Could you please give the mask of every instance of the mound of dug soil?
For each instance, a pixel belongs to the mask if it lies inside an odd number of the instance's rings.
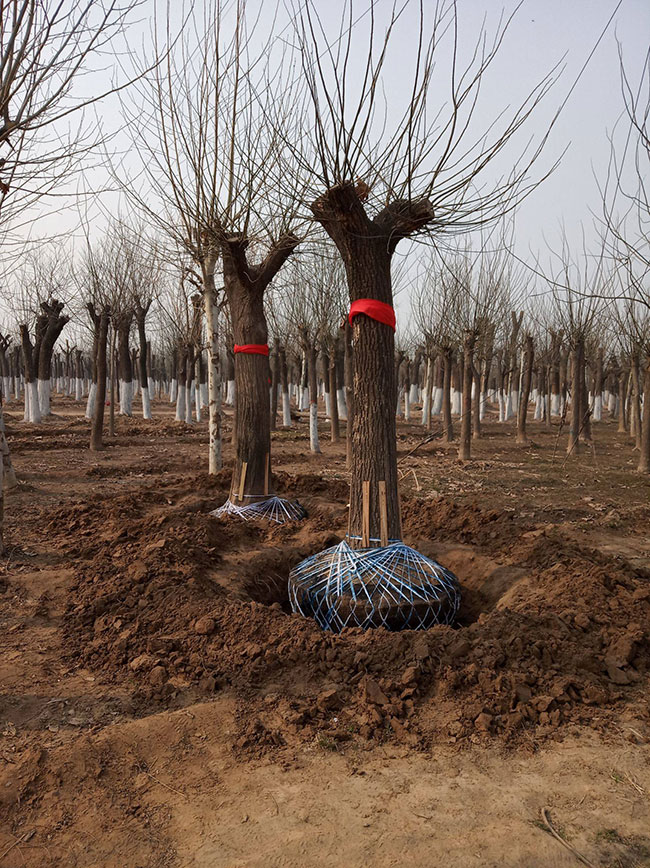
[[[513,514],[482,510],[478,504],[461,507],[443,499],[404,503],[405,541],[444,539],[470,548],[472,558],[490,558],[512,577],[496,600],[478,577],[459,575],[475,608],[466,610],[461,628],[439,627],[423,632],[348,629],[336,636],[321,631],[313,622],[288,613],[286,582],[290,569],[303,558],[339,539],[345,523],[345,490],[335,481],[326,512],[312,504],[308,521],[282,530],[214,519],[207,514],[226,479],[208,485],[202,476],[116,501],[75,506],[74,516],[53,515],[49,532],[59,534],[68,519],[76,522],[74,538],[83,533],[85,544],[72,546],[77,583],[64,623],[70,658],[116,679],[133,679],[146,700],[179,704],[187,687],[209,693],[232,688],[245,708],[238,746],[253,751],[294,738],[318,738],[331,745],[354,738],[383,739],[392,737],[414,745],[498,736],[516,743],[560,735],[571,722],[604,725],[618,705],[629,704],[637,717],[649,714],[643,700],[649,658],[650,583],[627,564],[571,544],[555,528],[522,526]],[[301,480],[281,478],[282,495],[324,494],[323,481]]]

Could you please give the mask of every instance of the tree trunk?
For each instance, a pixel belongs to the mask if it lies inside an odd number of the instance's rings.
[[[621,369],[617,377],[618,391],[618,424],[617,433],[626,433],[627,429],[626,424],[626,380],[627,378],[624,369]]]
[[[532,335],[526,335],[525,340],[522,387],[520,391],[517,424],[517,433],[516,442],[524,445],[528,443],[526,426],[528,406],[531,384],[534,355],[533,340]]]
[[[186,359],[185,391],[186,395],[185,400],[185,420],[186,424],[192,424],[192,385],[194,381],[195,356],[194,351],[194,345],[190,342],[186,348],[185,361]]]
[[[116,349],[117,333],[114,325],[111,331],[110,362],[110,396],[109,419],[109,437],[115,437],[115,414],[116,392]]]
[[[398,491],[395,412],[397,400],[394,333],[390,326],[360,313],[354,318],[352,328],[354,344],[353,367],[354,411],[352,415],[349,544],[357,548],[378,545],[385,539],[401,539],[401,522]],[[369,297],[392,306],[391,255],[384,236],[373,237],[371,232],[358,232],[353,215],[342,210],[331,200],[341,195],[348,197],[350,189],[330,191],[313,206],[314,213],[339,249],[346,271],[350,302]],[[333,204],[336,210],[332,221],[323,216]],[[370,223],[365,216],[357,213],[357,217]],[[351,407],[348,401],[349,420]]]
[[[594,379],[593,410],[593,418],[594,422],[600,422],[602,419],[602,407],[603,375],[603,348],[599,346],[598,350],[595,374]]]
[[[218,316],[214,272],[215,262],[211,259],[207,260],[202,264],[203,276],[203,298],[207,330],[209,363],[208,368],[208,414],[209,436],[209,453],[208,470],[209,474],[216,474],[222,466],[221,407],[221,369],[218,340]]]
[[[103,449],[103,430],[106,394],[107,370],[107,340],[109,320],[109,311],[105,308],[99,315],[96,346],[96,357],[94,361],[94,367],[96,379],[96,392],[93,413],[90,443],[90,451],[98,451]]]
[[[453,352],[451,348],[445,348],[443,355],[443,393],[442,397],[443,437],[448,443],[452,442],[454,438],[452,414],[451,409],[451,380],[453,361]]]
[[[349,470],[352,465],[352,432],[354,413],[354,350],[352,344],[352,328],[346,318],[344,328],[344,369],[345,391],[347,410],[346,441],[346,462]]]
[[[638,467],[638,471],[642,473],[650,473],[650,354],[647,354],[644,359],[643,386],[644,395],[643,408],[641,446]]]
[[[25,380],[25,394],[24,398],[25,404],[24,421],[39,425],[41,421],[40,405],[38,400],[37,381],[36,358],[35,349],[31,342],[27,326],[23,324],[20,329],[24,366]]]
[[[318,396],[317,363],[317,353],[315,345],[313,343],[306,347],[307,368],[309,399],[309,420],[310,442],[310,450],[317,454],[321,452],[318,434]]]
[[[641,450],[642,436],[641,413],[641,388],[639,370],[639,362],[637,358],[633,358],[631,370],[633,391],[631,403],[631,419],[630,430],[633,434],[635,439],[635,449]]]
[[[278,402],[278,398],[280,375],[280,356],[279,341],[276,337],[274,341],[274,349],[271,384],[271,407],[270,411],[271,417],[270,421],[271,431],[276,430],[277,424]]]
[[[473,375],[473,354],[475,338],[472,332],[468,331],[464,335],[463,350],[463,363],[462,396],[460,438],[458,456],[460,460],[471,460],[471,429],[472,399],[471,395]]]
[[[482,376],[480,370],[473,365],[473,385],[472,408],[472,439],[481,439],[481,417],[483,396],[482,387]]]
[[[270,490],[270,451],[271,447],[270,422],[269,362],[267,356],[258,354],[236,353],[234,357],[235,377],[235,460],[231,488],[233,500],[239,502],[239,496],[243,494],[242,503],[249,504],[268,495]],[[230,309],[234,340],[236,344],[267,344],[267,329],[263,301],[263,292],[254,292],[233,277],[228,277],[225,287]]]
[[[291,416],[290,399],[288,375],[288,370],[286,358],[286,353],[284,347],[280,347],[279,351],[280,363],[280,372],[282,395],[282,420],[283,427],[291,427],[292,423]]]
[[[187,349],[184,344],[180,344],[177,349],[177,382],[178,380],[176,402],[175,421],[184,422],[186,415],[186,372],[187,374],[186,359]]]
[[[147,368],[147,357],[148,343],[146,338],[145,319],[148,308],[147,306],[147,310],[138,311],[136,319],[138,332],[140,351],[139,360],[140,386],[142,401],[142,410],[143,418],[148,420],[152,418],[151,409],[151,400]]]
[[[270,494],[271,458],[269,364],[268,354],[237,352],[235,356],[235,457],[230,498],[249,504],[257,499],[265,499]],[[241,236],[233,236],[222,243],[224,286],[230,309],[233,338],[236,345],[268,345],[268,332],[264,308],[264,293],[270,282],[297,245],[298,240],[292,236],[285,236],[272,247],[264,261],[258,266],[251,266],[246,259],[247,239]]]
[[[46,416],[50,414],[51,366],[54,346],[64,326],[70,319],[62,314],[64,303],[55,300],[49,302],[42,302],[40,306],[43,312],[39,319],[40,340],[38,341],[37,366],[39,404],[41,416]]]
[[[118,357],[120,388],[120,415],[132,416],[133,380],[133,370],[129,342],[132,314],[128,313],[120,315],[117,321],[118,345]]]
[[[331,417],[331,443],[337,443],[340,438],[339,424],[338,401],[337,364],[337,347],[335,343],[329,358],[329,376],[331,408],[330,419]]]
[[[579,442],[582,419],[582,364],[584,349],[582,337],[575,338],[575,344],[571,354],[571,416],[569,440],[567,447],[567,454],[577,454],[579,450]]]

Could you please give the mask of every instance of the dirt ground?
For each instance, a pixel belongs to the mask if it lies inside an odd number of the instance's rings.
[[[4,409],[19,484],[5,500],[7,554],[0,568],[0,867],[31,866],[204,866],[230,868],[249,866],[526,866],[650,867],[650,709],[647,686],[650,657],[650,483],[634,472],[636,457],[627,438],[609,421],[594,426],[594,446],[566,460],[566,432],[530,423],[530,445],[516,446],[513,427],[488,420],[471,462],[459,464],[454,447],[436,440],[411,452],[425,435],[418,424],[399,423],[404,540],[456,572],[464,590],[459,625],[421,632],[349,631],[334,637],[288,610],[287,573],[303,558],[337,542],[345,531],[347,494],[344,443],[332,445],[323,419],[320,455],[309,455],[306,420],[274,435],[273,458],[277,492],[304,504],[309,518],[291,527],[271,528],[220,520],[208,515],[228,495],[231,446],[225,445],[225,470],[215,478],[206,475],[207,426],[176,424],[168,404],[154,405],[155,421],[117,419],[117,437],[99,455],[88,452],[88,424],[75,402],[54,397],[54,415],[40,427],[26,425],[16,404]]]

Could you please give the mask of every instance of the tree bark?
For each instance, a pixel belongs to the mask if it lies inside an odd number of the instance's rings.
[[[464,336],[463,349],[463,364],[462,397],[460,428],[460,438],[458,456],[460,460],[471,460],[471,431],[472,401],[471,395],[473,375],[473,356],[475,337],[471,331],[467,331]]]
[[[109,311],[105,307],[99,314],[97,331],[96,354],[94,369],[96,373],[96,391],[91,430],[90,451],[98,451],[103,449],[103,429],[105,409],[107,373],[107,340],[109,320]]]
[[[39,319],[39,331],[37,360],[39,403],[41,416],[46,416],[50,414],[51,365],[54,346],[63,328],[69,321],[69,317],[61,314],[65,303],[55,300],[49,302],[42,302],[40,306],[43,312]]]
[[[275,338],[274,343],[273,363],[272,367],[271,388],[271,419],[270,423],[272,431],[276,430],[277,424],[278,402],[278,398],[280,375],[280,346],[279,339]]]
[[[450,348],[445,348],[443,352],[443,389],[442,406],[443,438],[447,443],[451,443],[454,438],[452,413],[451,410],[451,385],[453,361],[453,350]]]
[[[139,361],[140,386],[142,401],[142,410],[143,418],[148,420],[152,418],[148,374],[147,369],[148,347],[145,324],[146,316],[150,306],[150,302],[144,306],[141,305],[136,308],[136,320],[140,350]]]
[[[268,497],[271,490],[271,459],[269,361],[268,356],[255,353],[235,353],[235,459],[231,489],[231,499],[248,504]],[[222,242],[222,254],[224,273],[224,286],[230,309],[234,343],[239,344],[268,344],[268,332],[264,307],[264,293],[273,278],[298,244],[298,240],[292,236],[285,236],[272,247],[264,261],[259,266],[250,266],[246,258],[248,240],[239,236],[234,236]]]
[[[352,422],[349,542],[354,547],[375,546],[388,539],[402,539],[398,489],[396,430],[397,381],[395,374],[395,345],[393,328],[361,313],[354,318],[352,329],[354,344],[353,379],[355,408]],[[429,202],[393,202],[372,219],[367,216],[355,185],[343,183],[329,189],[312,204],[312,212],[339,250],[346,272],[350,301],[371,298],[392,306],[391,259],[398,242],[433,219],[433,210]]]
[[[337,346],[335,341],[329,360],[329,374],[330,394],[331,410],[330,414],[331,424],[331,443],[337,443],[340,438],[339,422],[338,403],[337,360]]]
[[[569,439],[567,447],[567,454],[577,454],[579,450],[579,443],[582,420],[582,363],[584,356],[584,346],[582,337],[576,337],[571,356],[571,415]]]
[[[645,355],[644,361],[643,384],[644,397],[642,425],[641,446],[638,467],[638,471],[642,473],[650,473],[650,353]]]
[[[321,451],[319,443],[318,430],[318,391],[317,368],[317,352],[314,344],[310,343],[305,349],[307,364],[307,370],[309,401],[310,450],[318,455]]]
[[[119,314],[116,324],[118,340],[118,360],[120,387],[120,415],[132,416],[133,380],[133,371],[129,341],[133,313],[129,311]]]
[[[528,442],[526,426],[534,357],[533,339],[531,334],[525,336],[524,351],[523,374],[522,386],[519,397],[519,402],[517,424],[517,433],[516,442],[524,445]]]
[[[352,432],[354,413],[354,351],[352,343],[352,328],[347,318],[344,325],[344,376],[347,411],[346,440],[346,460],[347,468],[350,469],[352,465]]]

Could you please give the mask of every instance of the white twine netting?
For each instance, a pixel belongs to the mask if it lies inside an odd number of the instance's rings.
[[[265,520],[279,524],[301,520],[306,518],[306,511],[299,502],[286,500],[277,496],[272,496],[267,499],[246,504],[237,504],[229,499],[221,506],[210,512],[210,515],[218,517],[235,517],[245,521],[258,520]]]
[[[289,599],[293,611],[314,619],[323,629],[338,632],[347,627],[360,627],[364,629],[383,627],[390,630],[427,629],[436,625],[454,623],[460,603],[460,588],[457,578],[449,570],[396,539],[387,546],[354,550],[344,541],[304,560],[290,572],[288,583]]]

